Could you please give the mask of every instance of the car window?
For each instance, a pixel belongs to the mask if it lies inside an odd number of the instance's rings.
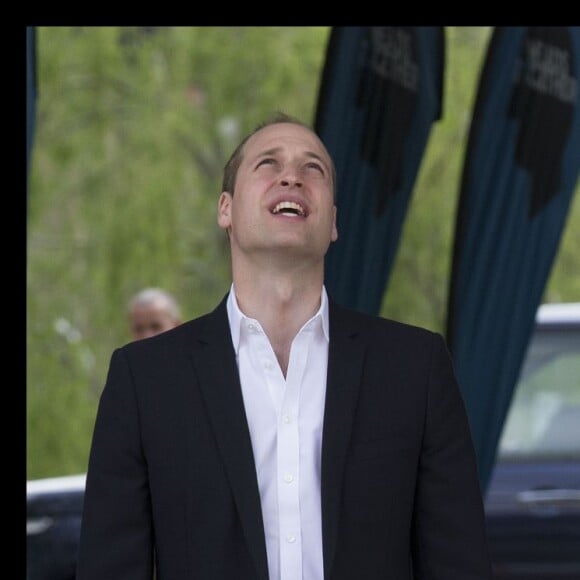
[[[540,326],[536,330],[530,343],[498,447],[498,460],[523,460],[540,459],[545,460],[580,459],[580,327],[571,327],[562,329],[544,328]]]

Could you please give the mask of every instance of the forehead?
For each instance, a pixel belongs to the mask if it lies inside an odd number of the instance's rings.
[[[330,158],[324,146],[316,134],[307,128],[293,123],[277,123],[263,128],[249,138],[244,148],[244,158],[251,158],[262,153],[262,152],[274,149],[295,149],[316,154],[329,164]]]

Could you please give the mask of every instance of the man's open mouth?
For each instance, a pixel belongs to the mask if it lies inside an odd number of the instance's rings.
[[[282,201],[277,204],[271,211],[274,215],[296,216],[305,217],[306,213],[303,207],[299,204],[295,202],[289,201]]]

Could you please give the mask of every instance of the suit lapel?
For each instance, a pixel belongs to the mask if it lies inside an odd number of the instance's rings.
[[[220,451],[238,508],[243,529],[247,539],[250,552],[254,559],[259,579],[264,580],[268,578],[266,549],[258,484],[254,464],[250,435],[247,423],[239,377],[227,316],[225,298],[214,312],[207,316],[205,326],[193,350],[193,361]]]
[[[349,324],[339,307],[330,301],[330,338],[327,383],[322,445],[321,486],[323,553],[325,577],[329,577],[335,553],[338,530],[340,501],[342,488],[342,474],[349,442],[361,377],[365,348],[358,336],[356,328]]]
[[[219,448],[239,512],[241,521],[260,580],[268,579],[267,558],[259,492],[250,437],[227,316],[225,300],[207,317],[205,325],[192,350],[193,361]],[[356,328],[348,322],[341,308],[330,300],[330,338],[327,385],[323,430],[321,481],[323,551],[325,577],[329,577],[336,548],[343,471],[360,384],[365,348]]]

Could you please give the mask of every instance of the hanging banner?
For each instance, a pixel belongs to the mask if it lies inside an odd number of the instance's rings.
[[[535,319],[559,244],[580,170],[580,27],[499,27],[493,31],[480,81],[467,147],[458,207],[448,305],[447,338],[467,407],[478,458],[482,488],[486,488],[494,464],[496,449]]]
[[[330,295],[343,305],[374,314],[378,313],[397,249],[410,198],[432,124],[441,117],[444,61],[444,32],[442,27],[336,27],[331,30],[316,113],[315,128],[335,161],[337,176],[336,192],[338,240],[332,244],[326,258],[325,282]]]

